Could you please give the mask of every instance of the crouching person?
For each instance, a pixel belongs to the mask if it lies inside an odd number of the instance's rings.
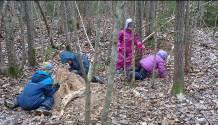
[[[25,86],[22,92],[17,97],[15,100],[16,101],[5,101],[5,105],[10,108],[12,109],[18,107],[18,106],[25,110],[35,110],[36,108],[36,113],[42,113],[46,115],[50,115],[51,113],[48,111],[51,110],[54,103],[54,99],[53,96],[58,89],[59,88],[59,84],[58,83],[54,84],[53,85],[54,81],[51,75],[53,66],[52,65],[51,63],[46,62],[44,63],[43,63],[40,69],[33,74],[31,79]]]
[[[65,50],[63,51],[59,54],[61,62],[63,63],[61,64],[65,64],[65,63],[69,64],[70,68],[69,69],[70,72],[73,72],[80,75],[81,76],[83,76],[81,68],[79,62],[79,57],[77,56],[80,56],[76,53],[70,52],[72,51]],[[90,64],[89,63],[88,56],[83,53],[81,55],[83,65],[85,72],[86,75],[88,75],[89,68]],[[91,80],[91,82],[99,82],[100,84],[104,84],[104,81],[100,78],[97,76],[93,76]]]
[[[147,77],[151,75],[153,72],[157,71],[158,74],[160,78],[165,78],[166,76],[166,69],[165,64],[166,66],[166,60],[168,55],[166,51],[162,50],[160,50],[154,55],[150,55],[146,57],[145,57],[139,61],[139,67],[136,69],[135,74],[135,79],[138,80],[143,80]],[[131,71],[130,73],[129,71],[128,78],[126,79],[130,80],[132,79],[133,71]],[[155,66],[154,69],[156,71],[153,71],[153,66]]]

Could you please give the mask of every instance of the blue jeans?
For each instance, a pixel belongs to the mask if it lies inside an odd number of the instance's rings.
[[[135,72],[135,80],[144,80],[148,74],[148,73],[144,68],[140,67],[136,69]],[[128,75],[128,78],[129,80],[132,79],[133,71],[130,71]]]

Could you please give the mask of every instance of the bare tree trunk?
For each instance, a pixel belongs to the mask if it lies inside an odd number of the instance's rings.
[[[90,62],[90,67],[88,75],[89,84],[90,84],[91,79],[92,81],[93,76],[95,76],[96,72],[95,74],[96,66],[98,50],[100,39],[100,15],[99,15],[98,15],[97,24],[96,31],[96,35],[95,50],[93,62],[93,66]],[[84,115],[86,116],[85,120],[85,124],[89,125],[90,123],[91,114],[90,113],[91,95],[91,90],[90,85],[88,85],[86,87],[86,109],[87,107],[86,112],[88,114]],[[97,10],[98,8],[97,12],[98,10],[98,14],[100,13],[100,1],[98,1]],[[89,92],[90,94],[88,94]]]
[[[22,63],[20,69],[24,69],[23,68],[26,63],[26,54],[25,43],[24,28],[24,19],[23,21],[24,16],[23,18],[24,12],[23,7],[24,7],[22,2],[16,2],[17,4],[18,11],[15,12],[17,12],[17,16],[19,21],[19,24],[21,32],[21,38],[22,44],[21,42],[22,50]]]
[[[0,44],[0,66],[2,66],[3,68],[4,64],[4,59],[2,51],[2,45],[1,47],[3,40],[2,42],[3,38],[3,37],[1,33],[2,29],[2,24],[4,19],[5,13],[6,15],[6,10],[8,6],[7,7],[8,1],[4,1],[1,12],[0,19],[0,41],[1,39]]]
[[[154,44],[155,54],[154,52],[155,55],[153,68],[152,72],[153,70],[152,75],[152,83],[151,88],[154,89],[155,80],[156,74],[155,67],[156,69],[156,54],[158,50],[157,49],[158,44],[157,41],[157,33],[158,31],[157,30],[157,17],[155,12],[154,25],[154,31],[156,31],[154,35]]]
[[[132,64],[133,68],[132,69],[133,71],[131,83],[132,86],[135,81],[135,51],[134,38],[134,30],[131,37],[132,39]]]
[[[66,11],[67,7],[66,9],[67,3],[67,1],[65,1],[61,4],[63,4],[63,8],[62,12],[63,10],[64,22],[64,30],[66,37],[66,47],[72,48],[70,46],[70,41],[68,31],[69,33],[68,24],[67,9]]]
[[[190,40],[191,36],[190,38],[191,33],[190,20],[189,14],[190,16],[189,9],[189,1],[186,2],[186,6],[185,21],[185,31],[184,35],[185,49],[185,69],[184,69],[186,73],[188,73],[191,67],[190,68],[191,63],[191,59],[190,61],[191,57],[190,59],[191,53],[190,42],[191,42]]]
[[[144,1],[136,1],[136,32],[138,35],[139,39],[142,39],[142,2]]]
[[[146,31],[146,36],[147,36],[152,33],[153,29],[151,28],[155,27],[153,25],[155,15],[155,11],[156,7],[155,9],[156,1],[147,1],[147,13],[148,11],[147,15],[147,19],[148,19],[146,23],[146,24],[150,23],[149,24],[146,30],[147,32]]]
[[[81,52],[82,54],[80,46],[79,38],[77,35],[77,46],[76,46],[78,54],[79,62],[83,76],[84,80],[85,78],[86,87],[85,94],[86,96],[85,101],[86,99],[85,104],[85,125],[89,125],[91,121],[91,114],[90,110],[91,106],[90,108],[91,102],[91,93],[90,80],[89,82],[86,72],[85,74],[85,70],[83,64],[82,57]]]
[[[116,55],[116,51],[118,36],[118,31],[121,27],[121,21],[120,23],[121,16],[123,12],[122,12],[123,10],[124,2],[118,1],[116,9],[116,12],[114,16],[116,22],[115,22],[113,34],[113,40],[112,49],[110,65],[109,70],[109,76],[108,80],[107,89],[106,93],[105,100],[102,112],[101,123],[103,124],[107,124],[107,119],[109,111],[110,104],[112,99],[112,94],[114,79],[115,69]]]
[[[34,33],[33,23],[32,16],[32,12],[31,1],[23,1],[24,5],[25,19],[27,27],[27,35],[28,51],[28,61],[30,65],[31,66],[35,66],[36,64],[35,52],[34,45],[34,41],[33,37],[34,37],[33,33]]]
[[[75,37],[71,37],[76,35],[76,32],[72,32],[77,30],[76,26],[77,22],[76,17],[76,10],[73,2],[75,1],[68,1],[68,7],[67,5],[70,14],[69,15],[70,19],[69,20],[70,27],[69,25],[70,35],[70,41],[72,41],[73,46],[77,45],[75,44],[77,43],[73,41],[76,41]],[[73,51],[76,50],[75,47],[73,47],[72,48]]]
[[[43,12],[43,10],[39,2],[39,1],[34,0],[36,1],[35,2],[39,9],[43,20],[45,24],[49,38],[50,43],[52,47],[52,48],[56,48],[55,44],[54,46],[53,38],[51,32],[51,30],[47,21],[46,14],[47,13]]]
[[[6,47],[8,59],[8,69],[9,73],[11,76],[15,76],[15,78],[18,74],[18,70],[20,69],[17,68],[16,57],[14,45],[14,36],[13,32],[15,24],[14,20],[14,16],[13,18],[11,12],[8,12],[11,11],[12,7],[11,6],[11,0],[8,5],[9,7],[9,8],[7,15],[5,17],[5,24],[4,28],[5,26],[6,38]]]
[[[215,40],[215,35],[217,31],[217,22],[218,16],[218,12],[217,12],[214,25],[213,34],[212,38]]]
[[[175,45],[174,66],[174,82],[172,90],[172,94],[174,94],[176,95],[184,93],[184,65],[183,61],[184,47],[184,30],[185,10],[185,1],[181,1],[177,0],[176,3],[176,13],[175,32],[176,30],[175,39]]]
[[[87,19],[87,33],[90,37],[92,32],[91,31],[92,31],[92,27],[91,27],[91,18],[89,16],[91,16],[91,9],[90,8],[92,8],[90,7],[91,6],[91,3],[92,1],[90,2],[90,1],[87,1],[86,3],[84,3],[84,19],[85,17],[88,17],[86,18]],[[87,10],[85,11],[85,10]],[[86,11],[88,11],[86,12]],[[87,6],[88,5],[88,6]]]

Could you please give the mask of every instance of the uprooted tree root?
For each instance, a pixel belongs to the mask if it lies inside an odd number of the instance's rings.
[[[66,69],[62,68],[59,68],[56,74],[55,79],[57,81],[59,81],[60,87],[58,91],[56,93],[54,97],[55,101],[54,110],[59,111],[61,116],[62,116],[67,105],[70,101],[78,97],[80,97],[84,95],[85,89],[85,81],[80,77],[75,74],[70,72]]]

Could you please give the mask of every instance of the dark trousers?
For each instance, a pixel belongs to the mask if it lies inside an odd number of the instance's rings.
[[[148,74],[148,73],[144,68],[140,67],[138,67],[137,69],[136,67],[135,74],[135,80],[144,80]],[[128,75],[128,78],[129,80],[132,79],[133,71],[130,71]]]

